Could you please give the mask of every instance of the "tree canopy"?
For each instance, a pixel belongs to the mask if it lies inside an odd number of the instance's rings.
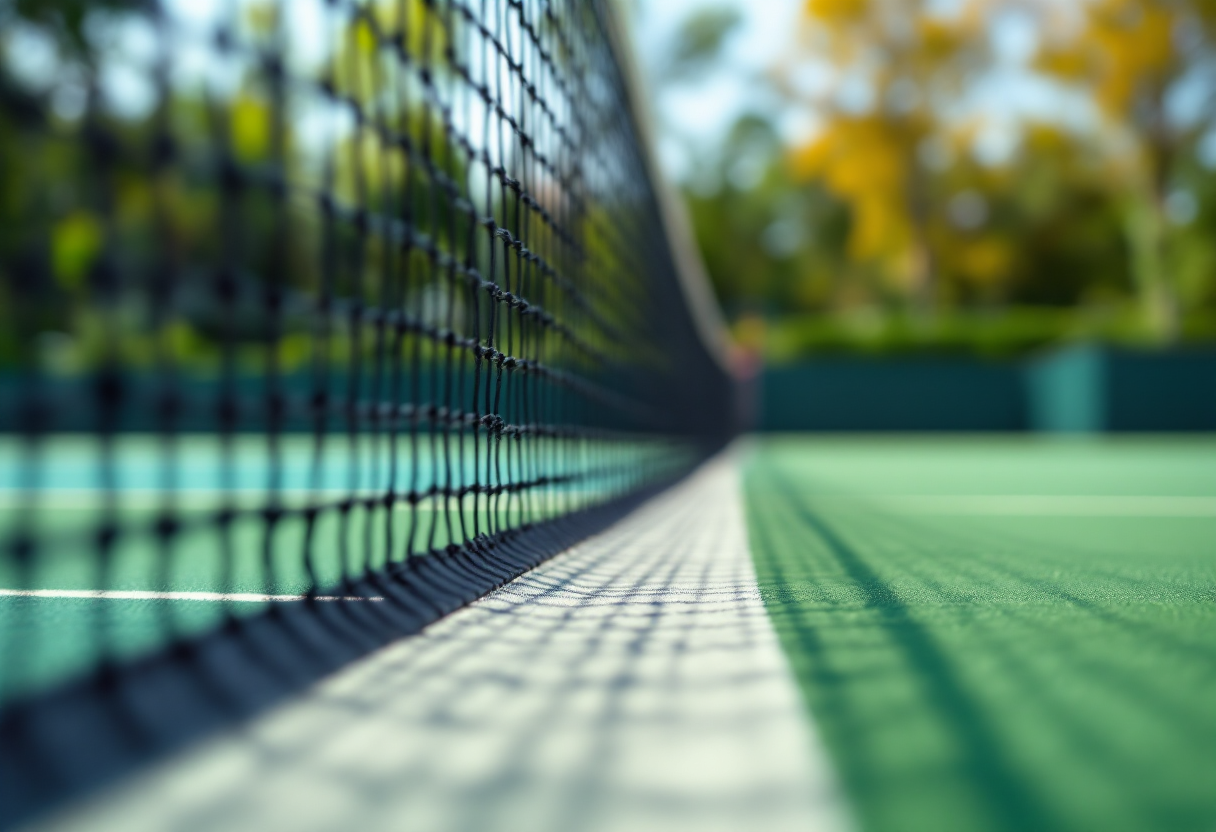
[[[754,337],[757,319],[767,322],[769,349],[791,354],[811,348],[954,348],[1016,352],[1070,337],[1156,344],[1216,338],[1216,106],[1216,6],[1205,0],[1071,0],[1067,2],[1014,2],[1010,0],[805,0],[793,35],[757,80],[778,104],[746,110],[715,150],[697,159],[689,191],[696,226],[720,297],[747,337]],[[789,130],[790,114],[802,114],[803,129]],[[734,176],[743,159],[752,174]]]

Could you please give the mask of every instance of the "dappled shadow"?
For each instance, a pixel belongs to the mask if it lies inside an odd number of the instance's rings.
[[[1087,553],[1065,541],[1024,539],[991,523],[973,527],[872,510],[819,511],[779,466],[764,471],[768,484],[752,498],[768,512],[753,528],[765,595],[778,630],[787,639],[816,715],[863,815],[881,828],[1060,829],[1101,817],[1121,828],[1207,829],[1216,807],[1199,784],[1211,767],[1202,761],[1216,736],[1216,713],[1196,686],[1212,682],[1216,645],[1192,630],[1168,627],[1170,607],[1195,610],[1194,627],[1204,626],[1203,582],[1164,595],[1157,570],[1167,567],[1146,553],[1121,572],[1104,556],[1099,539]],[[925,815],[896,820],[913,805]],[[934,795],[919,803],[911,794]]]
[[[1007,761],[1006,751],[988,718],[965,689],[950,661],[926,630],[911,614],[908,606],[831,525],[796,498],[798,488],[779,473],[773,473],[794,514],[804,526],[826,544],[864,598],[865,607],[876,612],[884,633],[908,657],[908,664],[918,672],[926,687],[925,703],[941,713],[959,745],[962,765],[966,775],[993,808],[992,817],[1001,819],[1005,830],[1050,830],[1058,827],[1024,780]],[[785,624],[792,625],[809,655],[822,656],[823,651],[812,627],[801,627],[797,616],[791,616]],[[872,777],[874,773],[861,766],[854,767],[854,778]],[[835,701],[834,711],[839,715],[849,708],[843,697]]]
[[[7,707],[0,722],[0,827],[8,826],[112,780],[216,730],[248,718],[294,694],[346,664],[398,638],[419,632],[428,624],[482,596],[567,547],[628,514],[654,493],[654,489],[614,503],[539,525],[525,533],[505,537],[476,551],[412,559],[405,567],[371,575],[344,588],[349,596],[383,596],[385,602],[303,602],[272,605],[256,616],[229,619],[224,628],[127,663],[106,665],[88,677]]]
[[[225,736],[202,753],[188,756],[133,782],[118,794],[81,807],[65,826],[203,830],[273,828],[484,830],[698,829],[702,830],[841,828],[843,814],[832,778],[813,755],[802,709],[755,585],[733,473],[719,462],[717,471],[699,475],[642,507],[607,533],[589,540],[413,638],[400,641],[313,688],[300,700]]]

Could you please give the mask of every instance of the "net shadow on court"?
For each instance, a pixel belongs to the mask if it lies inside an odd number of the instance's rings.
[[[719,470],[699,473],[635,510],[616,524],[413,638],[393,644],[269,714],[130,784],[113,806],[84,804],[77,814],[82,829],[137,824],[194,831],[277,826],[447,830],[550,829],[735,829],[752,822],[766,829],[843,828],[833,777],[807,763],[812,741],[755,584],[737,503],[733,470],[719,464]]]
[[[0,243],[0,581],[6,605],[38,618],[36,639],[17,626],[0,635],[0,825],[8,825],[290,695],[358,656],[420,629],[590,534],[693,470],[734,435],[734,386],[707,291],[687,269],[688,249],[658,180],[612,4],[531,0],[301,0],[215,4],[110,0],[88,4],[21,4],[0,10],[19,47],[0,49],[0,165],[5,171]],[[183,590],[301,595],[300,602],[212,605],[206,627],[185,628],[183,610],[154,598],[136,651],[107,604],[125,592],[173,594]],[[28,672],[57,640],[89,648],[81,662],[42,685]],[[37,593],[112,592],[110,599],[75,599],[89,614],[62,628]],[[73,490],[91,493],[88,511],[69,508]]]
[[[402,569],[349,584],[343,591],[346,597],[378,597],[384,601],[331,600],[276,604],[254,617],[229,617],[226,627],[120,666],[104,667],[83,679],[8,706],[0,722],[0,824],[9,825],[119,777],[221,727],[246,719],[297,693],[346,664],[394,640],[419,632],[428,624],[482,596],[623,516],[654,494],[647,492],[592,510],[552,521],[519,540],[507,540],[488,552],[413,559]]]

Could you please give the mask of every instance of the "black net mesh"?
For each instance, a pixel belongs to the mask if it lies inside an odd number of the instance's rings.
[[[730,432],[729,379],[700,339],[680,286],[605,3],[537,0],[167,0],[159,2],[0,2],[0,540],[0,708],[88,674],[113,679],[116,667],[287,606],[362,600],[431,620],[452,605],[429,596],[442,577],[461,583],[462,602],[592,528],[579,520],[680,476]]]

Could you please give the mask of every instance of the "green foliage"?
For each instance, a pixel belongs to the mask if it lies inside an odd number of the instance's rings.
[[[806,355],[843,354],[884,355],[904,354],[981,356],[988,358],[1017,358],[1068,342],[1098,342],[1140,347],[1151,346],[1154,340],[1133,304],[1108,307],[1070,307],[1018,306],[985,312],[981,310],[949,312],[927,320],[912,314],[865,309],[849,314],[776,315],[765,327],[764,344],[768,359],[777,363],[794,361]],[[1182,320],[1182,339],[1191,342],[1216,342],[1216,312],[1205,310],[1191,313]],[[739,330],[747,330],[747,320],[736,325]]]
[[[665,78],[672,81],[686,80],[705,70],[718,56],[726,41],[742,20],[740,14],[736,8],[711,6],[694,12],[684,23],[673,44],[663,71]]]
[[[284,90],[258,64],[218,50],[209,58],[230,65],[235,82],[218,87],[174,77],[149,106],[132,113],[99,94],[78,112],[65,114],[54,106],[55,79],[42,84],[22,70],[20,44],[0,34],[0,356],[0,366],[39,365],[51,373],[78,373],[115,358],[131,368],[149,368],[166,359],[183,366],[215,370],[228,348],[237,364],[263,364],[272,339],[281,369],[289,371],[314,360],[315,323],[298,301],[287,303],[282,332],[268,333],[264,288],[275,282],[290,298],[314,295],[325,282],[327,263],[341,262],[329,291],[346,298],[371,298],[403,256],[384,228],[407,214],[433,247],[455,262],[465,261],[470,219],[431,193],[467,179],[467,154],[452,143],[438,117],[424,116],[416,88],[411,97],[372,96],[400,66],[393,37],[401,37],[416,56],[426,50],[435,64],[453,32],[422,0],[367,5],[333,30],[327,48]],[[97,78],[130,65],[121,43],[91,23],[122,24],[138,4],[118,1],[92,4],[57,2],[0,7],[0,19],[53,46],[56,74],[70,80],[83,63]],[[399,300],[436,327],[447,323],[438,317],[469,314],[453,297],[468,290],[413,248],[409,297]],[[253,2],[244,8],[245,37],[254,42],[283,36],[278,5]],[[337,324],[323,348],[334,362],[374,349],[369,338],[358,344]],[[363,108],[364,120],[341,119],[349,105],[309,93],[305,80],[327,83]],[[229,300],[217,301],[216,274],[235,271],[240,288]],[[380,233],[360,234],[350,220],[359,208],[370,214]],[[244,186],[225,190],[221,170],[234,166]],[[333,197],[333,213],[327,216],[315,196],[323,191]],[[258,184],[279,178],[286,184],[286,196]],[[172,304],[156,296],[166,275],[173,295]],[[172,146],[171,164],[157,164],[158,147]],[[147,23],[141,12],[128,17],[133,26]],[[402,350],[431,349],[406,342]],[[406,136],[414,155],[401,148]]]

